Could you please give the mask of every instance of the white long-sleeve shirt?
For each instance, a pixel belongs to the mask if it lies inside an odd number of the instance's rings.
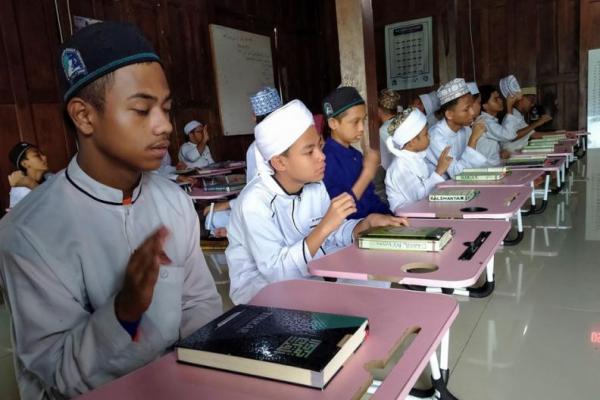
[[[186,336],[223,312],[221,302],[199,245],[199,222],[191,201],[174,183],[154,173],[144,174],[132,197],[133,205],[123,205],[122,192],[95,181],[82,170],[74,157],[67,168],[31,193],[0,221],[0,283],[5,291],[11,316],[16,373],[22,399],[60,398],[76,396],[135,370],[162,355],[178,338]],[[164,249],[173,264],[161,267],[149,309],[143,314],[138,330],[138,341],[134,343],[115,315],[114,297],[122,289],[127,263],[134,250],[162,224],[170,230]]]
[[[306,266],[312,258],[305,240],[306,237],[322,219],[329,207],[330,200],[323,182],[306,184],[299,194],[287,194],[271,175],[258,175],[241,193],[233,207],[230,222],[227,228],[229,244],[225,252],[229,266],[230,282],[230,297],[235,304],[246,303],[264,286],[277,281],[310,277]],[[315,255],[315,258],[352,243],[352,230],[361,220],[348,220],[329,236]]]
[[[493,166],[497,166],[501,164],[500,154],[501,144],[503,143],[507,143],[515,139],[517,135],[516,125],[519,121],[512,115],[507,113],[501,125],[497,118],[483,111],[478,119],[484,122],[486,126],[486,131],[479,140],[476,147],[477,151],[486,157],[488,165]]]
[[[379,130],[380,144],[381,165],[386,171],[394,160],[394,156],[387,147],[387,140],[389,136],[388,129],[391,123],[392,119],[387,119],[381,126]]]
[[[400,150],[395,159],[387,170],[385,181],[387,197],[390,205],[390,209],[395,212],[397,209],[425,198],[437,184],[445,180],[435,172],[430,173],[427,165],[424,159],[425,154],[417,153],[406,150]]]
[[[429,129],[430,143],[429,147],[427,151],[426,160],[430,171],[434,171],[437,165],[438,160],[442,152],[447,146],[451,147],[449,154],[453,159],[447,171],[446,175],[452,178],[461,173],[464,168],[471,168],[482,167],[486,165],[486,157],[474,149],[468,146],[468,141],[471,134],[471,128],[463,126],[456,132],[450,129],[444,117],[439,122]]]
[[[206,145],[202,153],[199,152],[196,144],[188,141],[180,147],[179,156],[179,160],[185,163],[188,168],[201,168],[213,163],[214,163],[209,147]]]
[[[529,133],[519,139],[507,142],[501,144],[502,149],[512,152],[520,150],[526,146],[531,136],[534,132],[536,131],[532,129]],[[516,107],[513,110],[512,115],[515,119],[514,120],[516,131],[520,130],[528,126],[527,122],[526,122],[524,117]]]

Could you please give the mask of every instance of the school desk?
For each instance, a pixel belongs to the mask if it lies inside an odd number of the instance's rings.
[[[517,245],[523,238],[524,234],[523,229],[521,208],[530,196],[532,189],[527,186],[517,186],[515,187],[480,187],[478,196],[468,202],[431,202],[426,198],[395,210],[395,214],[402,217],[415,218],[435,218],[442,219],[446,218],[467,219],[500,219],[509,221],[511,217],[515,216],[517,220],[517,237],[513,239],[505,239],[504,245]]]
[[[242,190],[224,191],[207,191],[200,187],[193,187],[189,193],[192,200],[211,200],[224,199],[232,197],[238,195]]]
[[[510,222],[500,220],[436,219],[424,219],[410,218],[410,225],[416,227],[451,227],[454,231],[453,238],[441,252],[394,251],[361,249],[354,243],[340,250],[311,261],[308,265],[309,272],[314,275],[326,277],[345,279],[389,281],[407,285],[420,286],[430,291],[461,295],[480,298],[489,296],[494,289],[494,254],[511,228]],[[478,288],[471,288],[478,280],[485,269],[486,281],[484,285]]]
[[[493,181],[464,181],[448,180],[438,184],[436,188],[466,188],[489,187],[504,187],[529,186],[532,188],[531,197],[531,206],[529,210],[523,211],[523,215],[540,214],[546,209],[550,180],[550,176],[546,174],[542,204],[536,209],[535,180],[545,174],[545,172],[540,170],[530,170],[521,170],[509,171],[502,179]]]
[[[449,330],[458,313],[458,304],[452,297],[404,290],[382,289],[307,280],[292,280],[271,284],[260,291],[249,304],[353,315],[367,317],[369,321],[369,334],[364,342],[323,391],[316,389],[224,371],[177,363],[175,353],[170,353],[142,368],[82,396],[81,400],[125,399],[131,400],[168,399],[186,400],[191,399],[231,400],[268,399],[329,399],[334,400],[360,398],[360,394],[372,386],[377,388],[371,399],[404,399],[427,364],[431,365],[437,389],[447,394],[436,352],[439,345],[442,349],[441,365],[448,364]],[[368,368],[380,368],[400,344],[402,338],[418,332],[399,360],[383,381],[375,383]]]
[[[551,190],[551,193],[558,194],[562,189],[564,181],[565,183],[566,171],[566,159],[563,157],[548,157],[545,161],[543,166],[525,166],[513,165],[509,166],[510,170],[514,171],[521,170],[539,170],[547,172],[549,174],[555,174],[556,182],[556,187]]]

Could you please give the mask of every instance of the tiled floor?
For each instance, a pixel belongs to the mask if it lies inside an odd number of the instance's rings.
[[[597,338],[600,343],[600,150],[589,152],[587,157],[572,166],[572,192],[551,196],[547,210],[543,214],[524,218],[526,233],[524,241],[517,246],[504,248],[495,256],[496,291],[487,299],[468,299],[456,297],[460,303],[460,313],[451,331],[451,374],[449,388],[459,399],[563,399],[575,397],[585,399],[600,398],[600,380],[595,379],[600,361],[600,344],[593,343]],[[0,399],[15,399],[16,395],[9,346],[6,311],[0,308]],[[232,306],[228,296],[228,277],[222,254],[206,254],[226,309]]]

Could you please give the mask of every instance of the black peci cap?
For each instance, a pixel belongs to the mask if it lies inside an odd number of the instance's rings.
[[[111,21],[105,21],[87,26],[76,33],[61,46],[59,57],[59,79],[65,103],[84,87],[101,77],[120,68],[131,64],[154,61],[161,61],[152,46],[134,25],[127,23]]]

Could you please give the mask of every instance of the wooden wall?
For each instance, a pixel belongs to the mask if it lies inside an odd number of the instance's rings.
[[[430,16],[434,18],[434,64],[436,87],[441,81],[458,76],[472,81],[475,77],[471,53],[471,37],[469,27],[469,3],[471,3],[471,28],[475,58],[476,79],[479,84],[497,84],[499,79],[511,73],[515,74],[522,86],[537,85],[541,101],[547,101],[549,97],[556,97],[559,109],[555,123],[557,127],[578,128],[579,100],[579,26],[580,4],[579,0],[470,0],[405,0],[400,8],[395,0],[374,0],[374,12],[378,41],[377,45],[378,61],[378,80],[381,87],[386,86],[385,55],[383,31],[386,24]],[[418,90],[406,91],[406,99],[434,89],[430,87]]]
[[[98,19],[128,21],[137,24],[154,45],[163,60],[174,95],[174,121],[177,135],[173,135],[172,156],[183,140],[182,127],[192,117],[209,123],[211,134],[210,149],[217,160],[244,158],[246,149],[252,140],[251,135],[224,137],[221,130],[209,40],[208,25],[212,23],[272,36],[277,80],[281,86],[285,101],[300,97],[314,113],[319,111],[321,98],[339,83],[339,61],[335,15],[335,2],[331,0],[57,0],[58,12],[54,0],[0,0],[0,210],[8,205],[8,184],[5,178],[12,169],[5,154],[19,139],[37,143],[48,156],[51,170],[57,171],[63,168],[76,150],[73,138],[64,125],[56,75],[56,54],[61,35],[70,36],[69,16],[76,15]]]

